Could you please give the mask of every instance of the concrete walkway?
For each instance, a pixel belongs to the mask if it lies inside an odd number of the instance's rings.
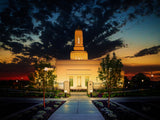
[[[66,103],[61,106],[56,112],[54,112],[48,120],[104,120],[103,116],[101,114],[97,109],[92,103],[90,99],[90,98],[87,97],[86,93],[72,93],[70,98],[67,99]]]

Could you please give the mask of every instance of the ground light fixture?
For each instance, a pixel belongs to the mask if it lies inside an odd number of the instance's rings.
[[[151,78],[155,77],[153,76],[155,75],[151,74]]]
[[[93,90],[90,90],[90,94],[92,98],[92,94]]]
[[[44,109],[45,107],[45,86],[44,83],[45,85],[45,80],[43,80],[43,99]],[[43,70],[46,72],[54,69],[52,68],[45,67]],[[47,80],[47,77],[46,78]]]
[[[45,86],[44,83],[45,85],[45,80],[43,80],[43,104],[45,109]],[[45,66],[44,71],[47,72],[48,70],[47,66],[46,68]]]
[[[67,95],[65,94],[67,94],[67,90],[64,90],[65,95],[65,99]]]

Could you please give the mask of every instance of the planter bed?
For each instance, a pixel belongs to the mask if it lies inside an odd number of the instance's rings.
[[[158,101],[155,102],[155,101],[152,102],[123,102],[119,103],[121,104],[136,110],[137,111],[147,115],[152,118],[155,119],[160,120],[159,112],[160,113],[159,111],[160,107],[160,102]]]
[[[127,109],[120,106],[116,104],[111,102],[110,107],[109,109],[107,106],[108,105],[106,100],[96,100],[92,101],[93,103],[101,113],[105,119],[106,120],[144,120],[146,119],[128,110]]]
[[[47,120],[50,116],[51,115],[63,104],[66,102],[64,101],[48,101],[47,103],[46,101],[46,106],[44,109],[43,104],[40,104],[34,107],[33,107],[30,109],[21,113],[19,113],[19,114],[9,118],[9,119],[6,120]]]
[[[2,118],[2,119],[8,116],[9,115],[13,114],[14,113],[25,109],[29,107],[38,104],[36,103],[17,103],[10,101],[12,102],[8,101],[7,102],[1,101],[0,105],[1,107],[0,114],[0,118]]]

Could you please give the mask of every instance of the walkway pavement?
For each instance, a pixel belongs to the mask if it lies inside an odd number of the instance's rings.
[[[97,109],[92,103],[90,99],[91,98],[88,98],[86,94],[82,93],[75,93],[73,94],[72,94],[70,98],[67,99],[66,103],[61,106],[56,112],[54,112],[48,120],[104,120],[103,116],[101,114]]]

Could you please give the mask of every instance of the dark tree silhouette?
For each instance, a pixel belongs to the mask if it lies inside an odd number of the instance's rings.
[[[124,75],[124,88],[128,88],[129,86],[130,81],[129,80],[126,75],[125,77]]]
[[[150,84],[150,78],[146,76],[142,73],[140,73],[136,74],[136,75],[132,77],[131,82],[131,86],[134,88],[149,88]]]

